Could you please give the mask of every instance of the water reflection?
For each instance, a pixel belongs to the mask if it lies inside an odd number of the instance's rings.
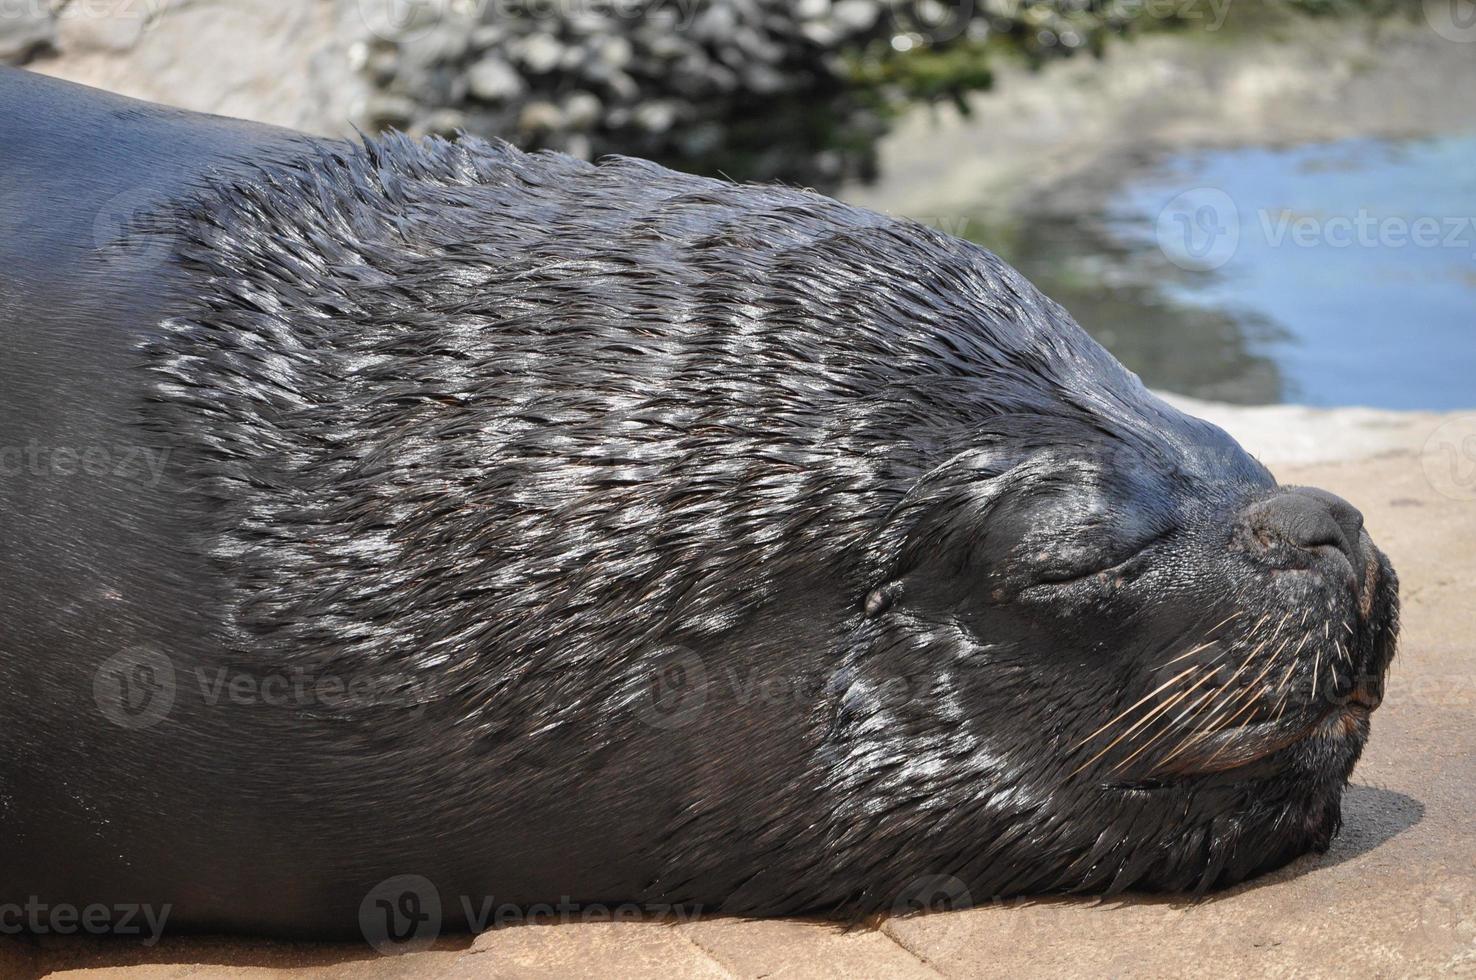
[[[1321,405],[1360,404],[1394,408],[1451,409],[1476,403],[1476,136],[1400,142],[1359,140],[1290,148],[1244,148],[1171,156],[1128,170],[1094,207],[1082,207],[1079,194],[1071,208],[1017,216],[971,221],[964,235],[994,249],[1070,310],[1080,322],[1151,386],[1206,398],[1245,403],[1292,401]],[[1205,191],[1223,203],[1183,224],[1186,233],[1230,235],[1218,252],[1202,240],[1187,254],[1212,256],[1208,268],[1189,260],[1164,234],[1179,225],[1159,220],[1170,202]]]

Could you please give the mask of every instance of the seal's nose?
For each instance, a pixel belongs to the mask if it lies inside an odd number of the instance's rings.
[[[1247,523],[1257,540],[1269,549],[1281,544],[1311,552],[1334,550],[1345,555],[1354,569],[1362,569],[1365,563],[1362,553],[1363,516],[1355,507],[1336,495],[1316,488],[1291,488],[1253,505],[1246,512]]]

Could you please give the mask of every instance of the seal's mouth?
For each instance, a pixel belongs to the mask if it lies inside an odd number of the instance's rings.
[[[1207,779],[1216,784],[1246,783],[1291,771],[1350,771],[1369,735],[1371,714],[1382,704],[1385,674],[1393,648],[1393,628],[1388,624],[1374,624],[1351,611],[1344,623],[1348,641],[1304,652],[1310,640],[1331,636],[1336,627],[1319,628],[1304,618],[1307,627],[1279,640],[1260,639],[1228,677],[1221,676],[1223,654],[1209,656],[1205,669],[1190,668],[1166,682],[1145,700],[1152,709],[1130,709],[1125,715],[1142,719],[1127,726],[1114,741],[1128,742],[1141,731],[1142,747],[1126,750],[1108,770],[1102,789],[1135,791],[1190,787]],[[1209,652],[1211,644],[1198,644],[1189,653]],[[1257,654],[1261,651],[1288,651],[1288,656]],[[1254,671],[1256,676],[1244,685],[1235,682]],[[1167,722],[1154,734],[1154,716]],[[1192,657],[1185,655],[1170,663],[1175,668]],[[1140,760],[1136,775],[1127,770],[1134,760]],[[1111,745],[1097,757],[1109,756]],[[1266,662],[1256,669],[1258,657]]]
[[[1244,768],[1311,739],[1363,741],[1371,714],[1378,705],[1377,697],[1360,693],[1350,697],[1347,703],[1326,708],[1309,721],[1293,719],[1244,725],[1209,735],[1197,741],[1193,749],[1163,763],[1151,774],[1160,782],[1166,777],[1189,777],[1228,772]]]
[[[1318,760],[1313,768],[1324,768],[1338,759],[1355,760],[1368,735],[1370,716],[1383,700],[1383,677],[1392,648],[1392,632],[1380,629],[1358,630],[1347,620],[1348,641],[1320,645],[1309,641],[1332,635],[1334,627],[1301,617],[1302,629],[1282,631],[1298,615],[1290,611],[1268,635],[1253,629],[1249,639],[1223,648],[1205,641],[1160,666],[1166,672],[1190,664],[1077,744],[1090,746],[1096,738],[1106,742],[1077,772],[1105,759],[1106,789],[1156,789],[1211,775],[1230,782],[1263,777],[1294,763],[1299,752]]]

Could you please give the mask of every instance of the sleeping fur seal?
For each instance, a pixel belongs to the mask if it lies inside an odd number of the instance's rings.
[[[169,907],[170,927],[328,935],[432,919],[447,929],[476,924],[475,907],[629,901],[758,914],[885,912],[943,880],[955,900],[1055,891],[1202,890],[1237,882],[1328,843],[1396,642],[1396,578],[1349,503],[1317,490],[1282,486],[1220,429],[1168,407],[1003,261],[971,243],[798,189],[718,183],[620,157],[593,164],[474,139],[338,142],[146,105],[9,70],[0,75],[0,446],[0,903]]]

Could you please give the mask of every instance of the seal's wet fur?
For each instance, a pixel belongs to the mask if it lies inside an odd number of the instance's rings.
[[[84,902],[89,894],[150,896],[191,926],[322,932],[353,926],[363,895],[389,875],[421,874],[440,892],[448,921],[472,920],[450,896],[494,896],[499,903],[638,900],[754,914],[880,912],[941,893],[957,902],[1025,892],[1199,889],[1232,883],[1328,842],[1368,721],[1311,709],[1297,734],[1229,766],[1205,739],[1272,716],[1276,680],[1310,706],[1380,681],[1394,647],[1395,578],[1359,529],[1326,568],[1244,515],[1283,490],[1221,430],[1169,408],[1008,266],[979,246],[797,189],[730,185],[623,158],[592,164],[465,138],[455,143],[390,136],[354,144],[302,139],[258,165],[213,173],[150,210],[147,238],[169,243],[168,275],[185,297],[131,346],[132,428],[170,452],[166,481],[149,491],[175,514],[161,562],[191,568],[188,636],[144,630],[181,674],[172,711],[146,730],[111,732],[97,715],[82,722],[140,760],[139,786],[100,793],[89,802],[138,832],[137,806],[152,811],[166,841],[105,841],[88,870],[60,876],[23,863],[25,885]],[[210,699],[208,677],[372,679],[337,702]],[[210,801],[205,826],[179,818]]]

